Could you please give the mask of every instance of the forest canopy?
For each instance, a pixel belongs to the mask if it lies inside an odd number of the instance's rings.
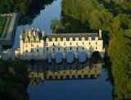
[[[42,7],[44,7],[44,4],[49,4],[54,0],[0,0],[0,13],[16,12],[18,12],[24,15],[29,13],[33,11]]]

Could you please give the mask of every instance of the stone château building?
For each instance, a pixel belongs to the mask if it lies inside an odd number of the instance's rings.
[[[32,28],[32,29],[25,31],[20,35],[20,45],[18,49],[15,52],[16,57],[20,58],[21,59],[29,59],[27,60],[34,59],[45,59],[50,56],[51,57],[53,58],[55,53],[57,52],[61,52],[63,54],[63,58],[64,58],[66,53],[71,51],[74,53],[75,57],[77,57],[77,53],[80,52],[85,52],[89,58],[93,52],[96,51],[100,52],[101,56],[102,54],[102,57],[105,51],[103,45],[102,32],[100,29],[98,33],[62,33],[47,35],[43,32],[42,32],[38,29],[36,29]]]

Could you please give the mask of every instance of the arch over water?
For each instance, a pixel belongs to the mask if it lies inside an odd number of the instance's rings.
[[[83,51],[76,52],[78,53],[77,56],[78,54],[78,59],[79,63],[84,63],[88,58],[88,57],[87,53]]]
[[[74,61],[75,56],[74,55],[73,51],[69,51],[67,52],[66,53],[65,58],[67,63],[73,63]]]
[[[98,51],[94,51],[92,54],[90,59],[91,63],[95,63],[94,64],[102,62],[102,57],[100,52]]]
[[[63,60],[63,53],[59,51],[57,52],[56,52],[54,56],[55,58],[55,62],[58,64],[62,62]]]

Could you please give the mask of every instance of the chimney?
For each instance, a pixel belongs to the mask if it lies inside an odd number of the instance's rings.
[[[102,38],[102,31],[103,30],[99,29],[99,38]]]
[[[19,38],[20,36],[20,40],[22,40],[22,34],[20,34]]]

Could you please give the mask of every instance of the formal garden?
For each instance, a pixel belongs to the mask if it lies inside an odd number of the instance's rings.
[[[5,38],[8,32],[10,23],[12,18],[10,17],[12,16],[0,16],[0,36],[1,38]]]

